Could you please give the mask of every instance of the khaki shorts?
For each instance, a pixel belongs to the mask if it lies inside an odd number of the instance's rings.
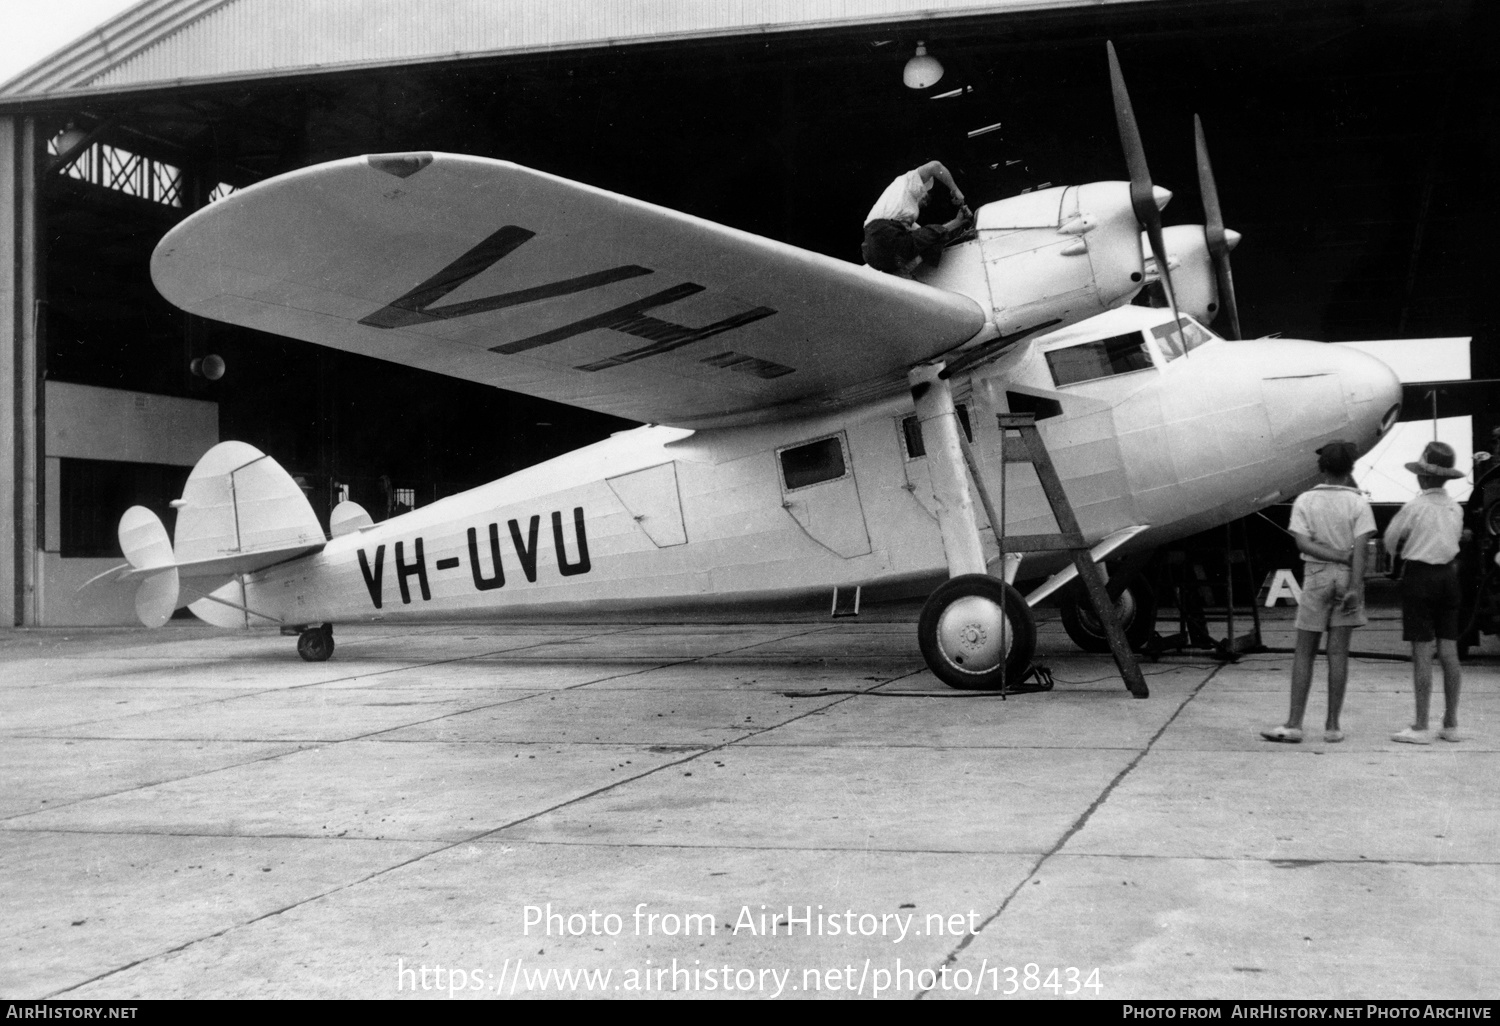
[[[1367,621],[1362,604],[1352,612],[1345,612],[1341,607],[1343,597],[1349,586],[1351,568],[1338,564],[1305,562],[1301,597],[1296,618],[1296,629],[1322,633],[1333,627],[1358,627],[1366,625]]]

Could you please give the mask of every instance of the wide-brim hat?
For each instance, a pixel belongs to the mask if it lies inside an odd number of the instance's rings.
[[[1464,472],[1455,468],[1456,455],[1452,447],[1442,442],[1435,441],[1427,443],[1420,460],[1404,464],[1407,470],[1418,475],[1451,479],[1465,477]]]

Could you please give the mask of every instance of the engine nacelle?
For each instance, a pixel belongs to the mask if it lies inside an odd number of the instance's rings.
[[[1138,224],[1131,207],[1128,182],[1103,182],[1051,188],[987,204],[976,212],[976,237],[947,249],[939,267],[918,270],[918,281],[967,295],[984,307],[1003,335],[1057,320],[1067,325],[1125,303],[1142,287],[1145,276]],[[1158,189],[1158,203],[1163,205],[1171,193]]]
[[[1219,310],[1219,297],[1216,275],[1208,248],[1204,226],[1199,225],[1176,225],[1163,228],[1163,241],[1167,254],[1171,280],[1179,312],[1188,314],[1205,324],[1210,323]],[[1160,278],[1154,257],[1150,256],[1149,243],[1143,232],[1141,242],[1145,254],[1145,274],[1148,284]],[[1225,229],[1225,241],[1231,251],[1241,239],[1240,233]]]

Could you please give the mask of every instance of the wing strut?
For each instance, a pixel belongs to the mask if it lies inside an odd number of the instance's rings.
[[[929,468],[938,510],[938,520],[950,576],[988,573],[975,515],[973,500],[965,474],[963,443],[949,381],[943,374],[943,364],[922,364],[911,369],[908,375],[918,420],[929,459]]]

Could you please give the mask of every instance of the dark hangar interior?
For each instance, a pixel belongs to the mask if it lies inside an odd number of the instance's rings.
[[[308,481],[314,506],[326,520],[336,481],[381,519],[399,485],[421,504],[579,446],[626,425],[604,417],[307,344],[189,318],[158,297],[148,278],[149,255],[162,234],[220,183],[238,187],[318,162],[368,152],[443,150],[506,159],[848,260],[857,260],[863,214],[894,175],[932,157],[951,167],[974,206],[1043,185],[1126,177],[1110,100],[1104,41],[1114,40],[1133,96],[1155,181],[1173,190],[1167,224],[1202,221],[1193,160],[1192,114],[1202,115],[1228,224],[1245,235],[1233,263],[1245,332],[1327,340],[1473,335],[1474,377],[1500,377],[1491,289],[1500,264],[1486,228],[1494,222],[1500,88],[1486,61],[1496,39],[1494,7],[1477,0],[1300,0],[1250,3],[1161,1],[547,52],[9,104],[56,135],[73,126],[99,141],[181,169],[181,206],[166,205],[53,172],[43,182],[45,378],[218,402],[221,437],[252,442]],[[920,39],[947,70],[940,84],[921,92],[902,85],[902,68]],[[228,371],[215,382],[189,372],[193,358],[219,354]],[[1474,430],[1486,438],[1497,414],[1480,410]]]

